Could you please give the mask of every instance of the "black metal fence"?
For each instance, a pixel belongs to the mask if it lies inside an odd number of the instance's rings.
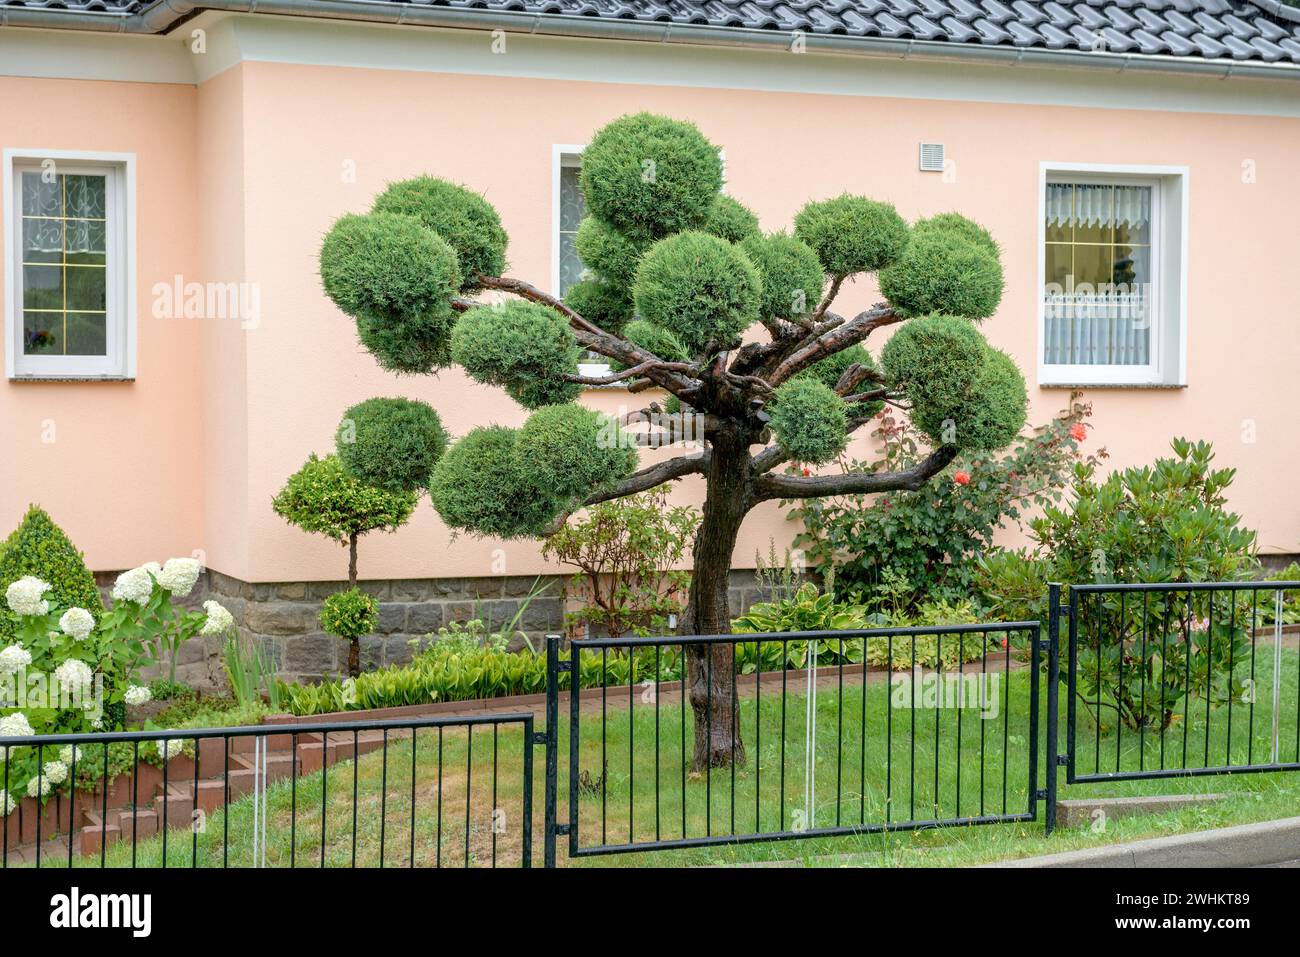
[[[1300,581],[1184,584],[1098,584],[1071,587],[1064,614],[1068,617],[1067,720],[1067,783],[1300,770],[1300,663],[1295,652],[1300,623]]]
[[[567,834],[569,858],[1035,819],[1038,800],[1040,657],[1046,646],[1035,622],[740,635],[603,639],[574,642],[563,661],[556,637],[549,640],[548,728],[558,728],[558,687],[574,683],[587,689],[569,694],[567,742],[552,734],[548,754],[548,837]],[[567,820],[558,820],[559,762],[567,752]],[[693,646],[701,663],[692,676],[685,659]]]
[[[416,867],[531,866],[532,849],[534,716],[526,713],[202,729],[0,738],[4,795],[13,794],[11,812],[2,818],[0,867],[244,867]]]

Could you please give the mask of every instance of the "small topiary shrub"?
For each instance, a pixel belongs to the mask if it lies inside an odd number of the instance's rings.
[[[518,430],[499,426],[478,427],[454,443],[435,468],[429,486],[432,503],[448,527],[478,535],[505,538],[540,536],[548,524],[561,510],[564,499],[553,489],[545,489],[538,483],[531,463],[523,462],[517,454]]]
[[[874,360],[864,346],[857,344],[825,357],[801,373],[795,378],[812,378],[833,389],[850,366],[857,364],[874,371],[876,367]],[[874,416],[884,405],[883,400],[873,400],[868,402],[856,403],[846,408],[847,415],[857,418]],[[859,385],[854,391],[869,391],[875,384],[869,380]]]
[[[996,256],[1000,256],[1000,248],[988,230],[966,217],[954,212],[946,212],[919,220],[912,226],[913,236],[931,232],[945,232],[956,235],[986,249]]]
[[[902,257],[879,274],[880,289],[899,315],[910,317],[936,312],[977,320],[989,317],[995,312],[1003,293],[1003,274],[997,253],[979,240],[974,240],[951,228],[931,228],[915,232]]]
[[[959,446],[966,449],[987,450],[1002,448],[1014,441],[1026,423],[1028,400],[1024,377],[1011,358],[1000,350],[989,348],[986,353],[984,365],[974,384],[972,400],[965,408],[956,425]]]
[[[625,289],[630,288],[634,280],[638,263],[649,243],[636,241],[599,217],[589,215],[583,219],[575,239],[576,249],[585,267],[590,269],[603,279]]]
[[[829,200],[807,204],[795,218],[795,237],[813,249],[828,274],[843,276],[880,270],[897,261],[909,243],[908,227],[892,204],[874,201],[864,197],[845,194]]]
[[[609,486],[628,475],[635,469],[638,457],[631,437],[622,432],[612,417],[573,403],[541,407],[533,412],[517,434],[516,455],[533,469],[537,484],[566,500],[573,500]]]
[[[374,398],[353,406],[346,411],[336,434],[336,452],[345,470],[356,479],[389,493],[414,492],[427,486],[431,470],[447,448],[447,435],[435,410],[424,402],[402,398]]]
[[[733,243],[738,243],[760,234],[758,218],[752,211],[735,199],[724,194],[718,194],[702,227],[703,231]]]
[[[817,379],[796,377],[777,389],[771,412],[771,426],[782,449],[795,461],[813,464],[821,464],[832,460],[843,451],[847,443],[847,417],[843,400],[833,391]]]
[[[462,315],[452,334],[451,347],[453,359],[476,381],[500,387],[526,408],[571,401],[580,394],[582,388],[564,377],[574,373],[581,353],[571,329],[561,314],[539,304],[512,299],[499,305],[475,307]]]
[[[645,112],[621,117],[603,127],[584,150],[580,183],[589,210],[630,235],[654,239],[703,225],[722,186],[722,168],[718,149],[692,124]]]
[[[499,276],[504,271],[507,236],[496,210],[481,196],[462,186],[426,175],[391,184],[376,198],[373,212],[401,214],[416,218],[424,227],[441,237],[456,253],[459,265],[462,289],[469,291],[478,287],[477,276]]]
[[[726,241],[705,233],[692,231],[681,233],[660,241],[650,248],[641,261],[633,293],[638,314],[644,319],[672,332],[691,351],[701,351],[711,342],[728,345],[736,341],[744,330],[757,321],[762,287],[758,270],[741,250]]]
[[[619,334],[634,315],[634,308],[629,292],[625,289],[599,279],[589,279],[580,281],[570,286],[564,298],[565,304],[589,321],[607,332]]]
[[[805,243],[785,233],[775,233],[767,236],[754,235],[743,241],[741,247],[757,268],[762,280],[762,292],[760,300],[761,317],[785,320],[794,320],[812,313],[818,305],[824,283],[824,275],[816,253]]]
[[[63,608],[78,607],[90,612],[97,619],[104,613],[104,607],[92,574],[85,564],[83,555],[43,509],[32,504],[20,524],[0,547],[0,595],[14,582],[30,575],[51,585],[48,598]],[[13,621],[0,614],[0,640],[14,635]]]
[[[346,215],[336,222],[325,238],[320,254],[320,273],[326,293],[339,308],[355,318],[360,339],[383,368],[403,373],[424,373],[448,364],[448,338],[455,318],[449,304],[462,279],[453,248],[410,216],[381,213],[368,215]]]
[[[360,639],[373,632],[378,623],[378,604],[375,599],[356,588],[331,595],[324,601],[319,618],[321,628],[326,633],[349,641],[348,674],[353,677],[360,676]]]

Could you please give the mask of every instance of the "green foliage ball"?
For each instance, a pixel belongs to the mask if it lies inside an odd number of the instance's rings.
[[[12,583],[26,576],[36,577],[52,585],[45,598],[63,608],[81,607],[98,619],[104,611],[100,593],[81,553],[44,510],[32,504],[19,525],[0,546],[0,608],[7,609],[3,602],[4,593]],[[12,637],[15,628],[7,615],[0,615],[0,640]]]
[[[974,384],[972,401],[967,407],[967,413],[958,420],[956,425],[959,444],[964,448],[975,450],[996,450],[1008,446],[1016,439],[1026,422],[1028,399],[1024,376],[1009,356],[1000,350],[989,348],[986,352],[985,363]]]
[[[477,427],[452,445],[434,470],[429,486],[432,503],[444,522],[451,528],[486,536],[503,538],[538,537],[563,508],[563,497],[539,485],[533,465],[521,459],[517,452],[518,431],[500,426]]]
[[[919,220],[912,227],[913,235],[929,232],[946,232],[957,235],[975,244],[985,248],[996,256],[1000,256],[1000,248],[987,229],[970,219],[955,212],[946,212]]]
[[[694,124],[644,112],[616,119],[598,131],[583,153],[580,183],[588,207],[593,213],[628,234],[653,239],[703,225],[722,186],[722,166],[717,147],[708,141]]]
[[[504,271],[507,236],[497,212],[489,202],[480,195],[462,186],[427,175],[390,184],[376,199],[373,212],[401,214],[414,217],[424,226],[445,240],[455,252],[459,262],[462,290],[478,289],[478,275],[499,276]]]
[[[833,199],[807,204],[795,217],[795,237],[804,242],[814,250],[827,274],[844,276],[883,269],[898,260],[909,243],[909,229],[892,204],[870,200],[866,197],[844,194]]]
[[[754,265],[741,250],[726,241],[702,232],[686,231],[659,241],[647,251],[638,270],[633,296],[638,314],[644,319],[672,332],[693,353],[699,352],[711,341],[726,345],[735,342],[744,330],[757,320],[762,287],[760,275]]]
[[[835,459],[847,446],[847,418],[845,404],[840,396],[817,379],[796,377],[777,388],[771,408],[771,425],[780,446],[794,461],[812,464],[821,464]]]
[[[794,378],[810,378],[820,382],[833,390],[844,372],[855,363],[860,364],[869,370],[875,370],[876,366],[874,360],[863,345],[856,344],[830,355],[797,374]],[[856,403],[847,407],[847,414],[854,417],[868,417],[877,414],[884,405],[883,400],[873,400],[868,402]],[[875,382],[865,381],[856,387],[854,391],[869,391],[877,386]]]
[[[760,312],[763,317],[791,320],[810,314],[815,310],[820,300],[824,283],[824,275],[817,254],[805,243],[785,233],[776,233],[766,236],[758,235],[752,236],[741,243],[741,248],[758,269],[762,279],[762,293],[760,301]]]
[[[564,317],[547,306],[520,300],[511,300],[499,305],[475,307],[463,314],[453,330],[451,341],[451,356],[476,381],[500,387],[526,408],[571,401],[580,394],[581,386],[565,380],[564,375],[575,373],[580,351],[572,331]]]
[[[418,502],[418,493],[405,491],[388,492],[362,482],[347,472],[336,454],[319,458],[313,453],[299,471],[293,474],[273,500],[272,509],[288,522],[307,532],[323,534],[341,543],[348,543],[352,535],[381,529],[391,531],[406,523]]]
[[[360,340],[384,368],[397,372],[425,373],[448,363],[447,345],[454,318],[450,303],[462,282],[456,255],[450,246],[411,217],[387,212],[367,215],[346,215],[337,221],[326,236],[320,252],[320,273],[326,293],[341,310],[355,319]]]
[[[601,218],[589,215],[582,220],[575,238],[576,249],[584,265],[606,281],[624,289],[630,289],[635,277],[637,266],[648,244],[643,240],[638,241]]]
[[[879,274],[879,289],[900,316],[916,316],[937,312],[978,320],[991,316],[999,304],[1003,290],[1003,273],[996,251],[952,228],[931,228],[915,233],[902,258]]]
[[[568,288],[564,298],[564,303],[585,319],[608,332],[618,334],[633,317],[634,307],[628,290],[598,279],[581,280]]]
[[[401,398],[371,398],[351,407],[345,413],[336,434],[336,449],[339,460],[347,473],[364,483],[390,493],[410,493],[427,487],[431,470],[447,448],[447,435],[435,410],[425,402]]]
[[[325,599],[319,617],[321,628],[325,633],[353,641],[372,633],[378,623],[379,608],[376,599],[354,587],[348,591],[332,594]]]
[[[738,243],[760,234],[758,218],[748,207],[728,195],[720,193],[715,199],[702,227],[703,231],[733,243]]]
[[[582,499],[593,491],[613,484],[629,475],[635,469],[638,459],[636,448],[612,417],[573,403],[543,406],[533,412],[519,431],[515,454],[532,468],[536,483],[566,500]]]

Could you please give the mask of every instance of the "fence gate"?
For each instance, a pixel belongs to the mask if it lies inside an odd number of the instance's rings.
[[[1038,804],[1051,796],[1039,785],[1040,663],[1051,650],[1037,620],[1007,623],[815,632],[582,640],[562,656],[558,636],[547,639],[548,664],[545,864],[554,867],[558,838],[567,837],[569,858],[657,850],[675,850],[951,826],[1036,820]],[[683,688],[691,655],[698,663],[698,691]],[[567,721],[561,726],[561,691],[568,689]],[[1054,724],[1048,722],[1049,753],[1055,753]],[[699,757],[708,754],[714,763],[707,773]],[[1049,706],[1057,696],[1054,681],[1048,684]],[[699,698],[701,721],[697,721],[691,698]]]
[[[1300,666],[1294,654],[1295,630],[1286,624],[1300,595],[1300,582],[1260,581],[1187,584],[1096,584],[1071,587],[1067,606],[1060,607],[1058,586],[1053,586],[1052,632],[1062,616],[1068,620],[1066,783],[1074,783],[1300,770]]]

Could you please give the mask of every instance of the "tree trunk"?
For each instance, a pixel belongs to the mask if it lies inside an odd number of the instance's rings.
[[[747,468],[748,444],[736,437],[720,436],[713,440],[706,499],[694,547],[690,596],[678,630],[679,635],[729,634],[731,619],[728,598],[729,570],[739,530],[750,505]],[[745,763],[745,752],[739,729],[738,703],[734,691],[735,654],[732,644],[718,643],[709,645],[687,644],[683,648],[687,664],[687,690],[694,717],[694,771]]]
[[[354,678],[359,677],[361,672],[360,665],[360,640],[356,638],[349,639],[348,672],[350,676]]]
[[[349,589],[355,589],[357,585],[357,559],[358,533],[352,532],[349,539],[349,566],[348,570],[349,580]],[[348,666],[348,674],[355,679],[361,674],[360,661],[360,638],[350,638],[349,643]]]
[[[349,589],[354,589],[357,585],[357,559],[358,533],[353,532],[350,536],[349,543],[349,566],[348,570],[349,582]]]

